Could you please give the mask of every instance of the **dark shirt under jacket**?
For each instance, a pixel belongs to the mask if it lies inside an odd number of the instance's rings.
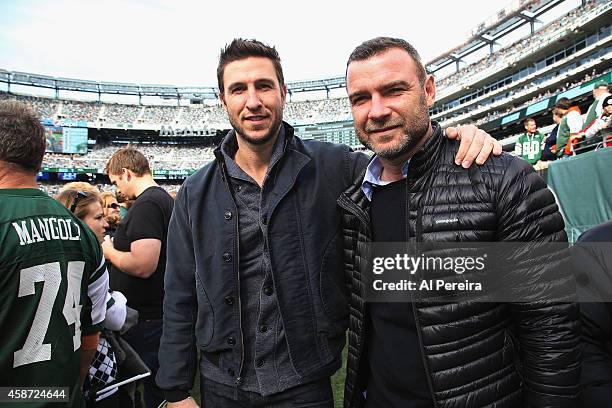
[[[366,408],[429,408],[433,406],[425,374],[414,317],[412,304],[407,302],[372,302],[368,304],[370,329],[367,341],[367,353],[370,373],[367,385]],[[404,179],[382,186],[374,186],[373,191],[371,213],[374,242],[407,242],[406,230],[403,226],[407,225],[406,214],[406,180]]]
[[[236,164],[234,159],[237,149],[235,136],[226,138],[221,148],[230,178],[239,216],[239,265],[242,327],[244,335],[244,360],[243,383],[239,386],[240,390],[258,393],[265,396],[277,393],[300,384],[300,379],[293,368],[290,359],[283,326],[272,281],[269,254],[263,237],[267,226],[261,221],[268,218],[269,204],[274,187],[277,164],[282,157],[285,140],[284,130],[281,126],[281,131],[275,144],[270,162],[262,188]],[[207,379],[227,385],[236,386],[234,379],[223,370],[223,357],[221,354],[218,366],[204,358],[202,372]]]

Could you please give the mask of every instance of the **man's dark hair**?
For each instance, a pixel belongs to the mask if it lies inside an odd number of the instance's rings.
[[[267,58],[271,60],[275,69],[277,78],[281,87],[284,87],[284,78],[279,55],[276,49],[261,42],[254,39],[248,39],[236,38],[222,49],[219,57],[219,61],[217,69],[217,77],[219,90],[222,95],[224,91],[224,85],[223,76],[225,67],[232,62],[252,57],[260,57]]]
[[[559,108],[563,110],[568,110],[571,106],[571,102],[568,97],[565,97],[561,98],[556,102],[555,107]]]
[[[524,125],[526,125],[530,122],[532,121],[535,122],[535,119],[533,117],[530,117],[526,118],[523,122]]]
[[[404,50],[411,56],[417,67],[417,73],[421,87],[425,82],[427,73],[422,63],[420,56],[414,47],[406,41],[402,39],[387,37],[379,37],[365,41],[356,47],[350,55],[345,69],[348,71],[348,67],[352,61],[361,61],[366,60],[374,56],[393,48],[398,48]]]
[[[19,171],[30,173],[37,173],[40,169],[42,163],[46,145],[44,128],[40,122],[40,118],[34,110],[24,103],[13,101],[0,101],[0,161],[15,167]]]

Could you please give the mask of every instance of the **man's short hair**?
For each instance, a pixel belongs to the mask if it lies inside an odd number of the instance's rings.
[[[24,103],[13,101],[0,101],[0,161],[4,162],[14,167],[20,171],[30,173],[36,173],[40,170],[42,163],[46,145],[45,132],[39,117],[34,110]]]
[[[219,61],[217,69],[217,77],[219,90],[222,95],[224,92],[224,85],[223,76],[225,67],[232,62],[252,57],[261,57],[270,59],[275,69],[277,78],[281,87],[285,86],[280,57],[275,47],[270,46],[254,39],[248,39],[236,38],[222,49],[219,57]]]
[[[116,151],[107,162],[105,170],[107,174],[120,175],[123,168],[130,170],[138,176],[142,176],[146,174],[150,174],[151,172],[147,158],[140,152],[136,149],[131,147],[125,147]]]
[[[598,81],[598,82],[594,84],[594,89],[605,88],[607,89],[609,84],[605,81]]]
[[[566,97],[562,97],[556,102],[555,107],[556,107],[563,110],[568,110],[571,106],[571,101]]]
[[[427,73],[422,63],[420,56],[415,48],[405,40],[391,37],[378,37],[364,42],[355,48],[350,55],[347,62],[346,69],[348,72],[348,67],[351,62],[366,60],[374,56],[393,48],[398,48],[407,52],[413,59],[417,67],[417,74],[421,85],[424,85],[426,79]]]
[[[532,121],[535,122],[535,119],[533,117],[530,117],[526,118],[523,122],[524,126],[525,126],[530,122]]]

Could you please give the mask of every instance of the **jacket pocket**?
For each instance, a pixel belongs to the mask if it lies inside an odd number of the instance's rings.
[[[196,272],[196,284],[197,306],[196,311],[197,315],[195,327],[195,334],[199,347],[205,347],[209,345],[212,340],[214,332],[214,312],[207,294],[199,277]]]

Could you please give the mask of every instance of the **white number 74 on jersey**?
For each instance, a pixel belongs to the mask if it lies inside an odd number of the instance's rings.
[[[54,305],[62,280],[61,268],[59,262],[55,262],[35,266],[21,270],[18,297],[35,295],[35,282],[43,282],[42,294],[28,335],[22,349],[15,351],[13,368],[37,362],[50,360],[52,347],[50,343],[43,343],[50,321]],[[73,261],[68,263],[67,272],[67,290],[63,310],[63,314],[68,325],[75,324],[75,332],[73,338],[74,351],[78,349],[81,343],[81,327],[80,317],[82,306],[80,302],[80,289],[85,263],[81,261]]]

